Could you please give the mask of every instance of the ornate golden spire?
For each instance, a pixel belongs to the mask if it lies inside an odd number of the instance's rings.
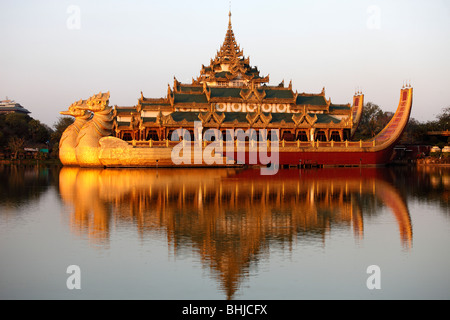
[[[241,50],[239,46],[236,42],[235,37],[232,26],[231,19],[231,9],[229,12],[229,19],[228,28],[226,34],[225,39],[218,53],[217,54],[216,59],[221,60],[225,60],[232,61],[236,58],[243,56],[243,52]]]
[[[228,26],[224,40],[214,59],[211,59],[209,67],[202,65],[202,68],[200,72],[200,77],[195,81],[201,83],[205,82],[209,85],[215,86],[218,85],[224,86],[233,81],[233,86],[246,84],[250,81],[256,81],[259,83],[264,83],[269,81],[268,77],[260,77],[258,67],[251,67],[249,57],[245,58],[243,51],[237,43],[234,34],[231,19],[231,3],[228,15],[229,19]]]

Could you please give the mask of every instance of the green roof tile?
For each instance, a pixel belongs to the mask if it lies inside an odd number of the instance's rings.
[[[315,105],[320,106],[327,105],[325,98],[322,96],[303,96],[299,95],[297,98],[296,104],[299,105]]]
[[[294,122],[292,118],[293,114],[289,113],[272,113],[272,118],[271,123],[278,123],[284,120],[286,123],[290,123]]]
[[[203,92],[203,86],[179,86],[179,88],[182,93],[189,92],[199,92],[199,93]]]
[[[240,94],[241,90],[241,88],[222,88],[212,87],[214,88],[210,88],[211,92],[211,98],[216,97],[226,97],[241,98]]]
[[[292,90],[288,89],[284,90],[272,90],[268,89],[270,90],[265,90],[266,94],[265,98],[268,99],[275,99],[273,98],[282,99],[293,99],[294,96]]]
[[[350,109],[352,108],[347,105],[335,105],[331,104],[329,108],[329,110],[330,112],[334,110],[352,110]]]
[[[314,117],[314,115],[318,116],[317,117],[317,123],[325,123],[325,124],[333,122],[334,123],[339,123],[340,121],[340,120],[333,117],[329,115],[325,114],[309,114],[310,116]]]
[[[174,97],[174,102],[177,103],[208,103],[207,98],[205,94],[191,94],[181,93],[179,94],[175,94]]]
[[[232,122],[236,120],[239,122],[244,123],[248,122],[247,118],[246,117],[247,114],[246,113],[238,112],[225,112],[225,117],[224,122]]]
[[[184,119],[189,122],[198,121],[200,121],[199,117],[198,119],[199,112],[174,112],[169,115],[171,115],[173,120],[177,122],[183,121]]]

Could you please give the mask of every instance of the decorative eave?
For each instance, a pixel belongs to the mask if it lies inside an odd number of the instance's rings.
[[[258,111],[255,113],[247,113],[246,118],[248,120],[250,127],[267,127],[272,119],[272,114],[270,113],[266,116],[263,112],[262,114],[261,108],[262,107],[258,106]]]
[[[266,94],[265,90],[262,90],[262,92],[259,92],[257,87],[256,87],[254,82],[251,82],[250,88],[246,89],[242,89],[240,92],[240,96],[242,97],[244,101],[248,101],[253,94],[257,99],[260,102],[265,98]]]
[[[193,122],[190,122],[185,119],[184,119],[180,121],[175,121],[170,113],[169,115],[163,116],[161,118],[161,125],[164,126],[177,126],[181,125],[181,126],[190,124]]]
[[[225,118],[225,114],[223,113],[220,115],[215,112],[215,109],[212,105],[209,112],[205,114],[201,113],[198,114],[198,118],[202,121],[202,126],[205,127],[219,127],[223,122]]]
[[[236,63],[234,64],[233,64],[230,70],[230,71],[232,74],[232,76],[236,76],[238,73],[242,73],[240,74],[245,75],[247,71],[242,63]]]
[[[318,120],[317,115],[311,116],[307,113],[306,112],[306,108],[304,108],[304,112],[301,114],[294,114],[292,117],[296,127],[298,127],[302,125],[304,123],[308,124],[311,128]]]

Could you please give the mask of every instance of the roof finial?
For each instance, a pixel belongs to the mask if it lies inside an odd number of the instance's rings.
[[[229,21],[231,24],[231,15],[232,17],[231,10],[231,0],[229,2]]]

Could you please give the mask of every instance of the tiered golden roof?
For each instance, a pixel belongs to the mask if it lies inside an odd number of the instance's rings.
[[[208,66],[202,65],[199,76],[190,83],[181,83],[174,77],[173,87],[168,86],[166,98],[146,98],[142,92],[137,105],[133,107],[116,107],[117,117],[115,123],[116,137],[126,140],[167,140],[172,130],[181,126],[189,131],[193,131],[195,121],[201,120],[204,127],[213,126],[220,130],[241,128],[246,130],[257,124],[257,129],[280,129],[280,139],[288,141],[296,140],[307,141],[319,140],[324,141],[342,141],[351,139],[351,131],[354,124],[351,104],[334,104],[325,95],[325,89],[318,93],[300,93],[292,90],[292,81],[286,86],[283,80],[279,85],[269,85],[269,76],[261,76],[258,68],[250,65],[250,59],[244,56],[244,52],[236,40],[231,21],[231,12],[229,12],[228,25],[224,41]],[[217,113],[222,122],[207,124],[202,120],[211,118],[211,114]],[[263,113],[266,120],[263,127],[259,122],[248,120],[255,119],[257,113]],[[363,98],[358,106],[354,105],[353,109],[361,109]],[[139,125],[133,125],[133,119]]]
[[[260,77],[258,69],[255,67],[251,67],[249,58],[244,56],[243,51],[237,43],[234,34],[231,21],[231,11],[229,14],[229,22],[224,42],[217,53],[215,58],[210,60],[210,65],[205,67],[203,64],[199,77],[192,84],[202,84],[226,86],[235,85],[247,85],[250,83],[256,83],[260,84],[269,82],[269,77]]]

